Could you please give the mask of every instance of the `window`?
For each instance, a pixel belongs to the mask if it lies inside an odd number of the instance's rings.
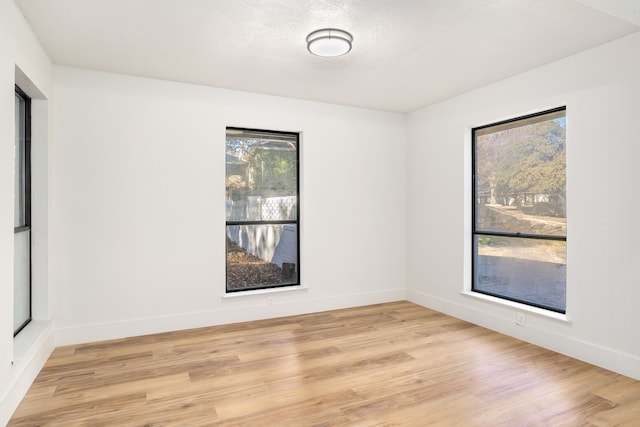
[[[298,153],[299,135],[294,133],[234,128],[226,128],[226,292],[299,285],[299,157]]]
[[[565,148],[566,114],[565,107],[473,129],[473,258],[472,290],[481,293],[561,313],[566,313],[566,159]]]
[[[14,337],[31,321],[31,169],[31,143],[30,139],[31,99],[16,85],[15,92],[15,162],[14,217],[14,312],[13,320]]]

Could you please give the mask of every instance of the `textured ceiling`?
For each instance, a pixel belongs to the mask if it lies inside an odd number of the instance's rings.
[[[15,0],[54,63],[72,66],[290,97],[392,111],[407,112],[601,44],[640,30],[640,0],[253,0]],[[304,39],[309,32],[324,27],[338,27],[354,35],[353,52],[340,58],[319,58],[308,53]]]

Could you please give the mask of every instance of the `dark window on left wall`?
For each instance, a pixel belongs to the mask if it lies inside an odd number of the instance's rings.
[[[228,127],[226,134],[226,292],[234,292],[300,285],[299,224],[300,219],[299,202],[299,133]]]
[[[15,175],[14,194],[14,289],[13,322],[14,337],[32,320],[31,287],[31,160],[31,98],[16,85],[15,90],[15,115],[14,164]]]

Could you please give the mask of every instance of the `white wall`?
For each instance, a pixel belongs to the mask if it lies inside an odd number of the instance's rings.
[[[48,288],[49,267],[48,254],[48,222],[49,218],[48,179],[49,126],[48,119],[50,106],[48,101],[51,91],[51,63],[12,0],[0,0],[0,425],[4,425],[53,349],[54,341],[49,319]],[[33,98],[32,107],[33,130],[32,135],[33,170],[32,183],[33,220],[32,224],[33,246],[33,285],[34,291],[33,316],[36,320],[29,324],[14,340],[13,335],[13,260],[14,162],[14,86],[16,82]]]
[[[638,329],[640,306],[640,277],[637,270],[640,257],[640,199],[638,191],[640,180],[638,129],[640,112],[640,34],[636,34],[412,113],[409,117],[408,256],[408,295],[410,300],[627,375],[640,379],[640,336]],[[567,179],[568,215],[567,322],[528,311],[526,327],[514,326],[517,308],[461,294],[470,287],[470,220],[471,200],[470,131],[472,127],[562,105],[567,106]]]
[[[56,66],[54,70],[54,129],[53,224],[55,269],[53,273],[56,339],[57,345],[354,306],[406,298],[406,117],[402,115],[210,88],[206,87]],[[225,298],[225,127],[232,126],[301,132],[301,271],[304,290],[271,294],[273,305],[268,307],[266,295]]]

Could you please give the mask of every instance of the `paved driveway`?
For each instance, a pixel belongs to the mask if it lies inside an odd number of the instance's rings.
[[[529,302],[556,310],[564,311],[566,304],[566,265],[556,263],[495,256],[478,256],[475,265],[477,279],[476,290],[497,294],[525,302]]]

